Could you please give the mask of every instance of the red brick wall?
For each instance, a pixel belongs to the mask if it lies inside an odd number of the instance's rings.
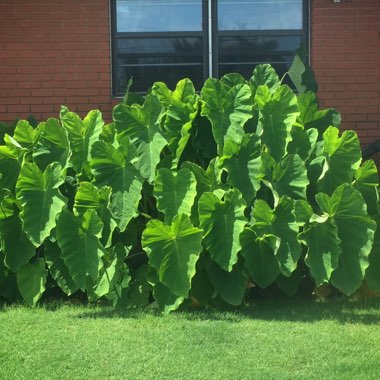
[[[25,117],[32,113],[39,121],[58,114],[61,104],[67,105],[70,109],[81,114],[95,108],[103,110],[105,118],[109,119],[111,107],[110,50],[109,23],[109,0],[0,0],[0,121],[12,121],[18,116]]]
[[[355,129],[358,133],[363,144],[369,143],[380,136],[380,0],[343,0],[339,3],[335,3],[331,0],[311,0],[311,55],[312,65],[319,83],[319,95],[322,107],[335,107],[342,115],[342,127],[346,129]]]
[[[109,30],[109,0],[0,0],[0,121],[12,121],[18,116],[25,117],[32,113],[39,121],[57,114],[62,103],[82,115],[90,109],[98,108],[103,111],[105,119],[109,120],[112,107]],[[341,0],[340,4],[330,0],[311,0],[311,59],[320,87],[319,95],[322,107],[334,107],[342,114],[343,128],[357,130],[364,144],[380,137],[380,0]]]

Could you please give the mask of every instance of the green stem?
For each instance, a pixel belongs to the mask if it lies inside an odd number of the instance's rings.
[[[154,218],[149,215],[143,212],[141,212],[138,214],[148,219],[152,220]]]

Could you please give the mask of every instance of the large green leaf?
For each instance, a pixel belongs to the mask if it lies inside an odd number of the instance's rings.
[[[68,268],[73,281],[83,291],[86,287],[86,278],[89,277],[94,281],[98,280],[100,261],[104,253],[104,248],[99,241],[103,225],[95,210],[89,210],[84,213],[82,217],[77,217],[72,214],[68,210],[64,210],[60,215],[58,219],[56,232],[57,242],[62,251],[62,258],[65,264]]]
[[[38,258],[35,262],[27,264],[20,269],[16,274],[17,278],[17,282],[20,293],[27,304],[33,307],[40,299],[45,290],[46,280],[47,276],[47,272],[45,268],[45,263],[43,258]]]
[[[195,198],[191,216],[192,220],[195,225],[199,225],[198,202],[200,198],[204,192],[211,192],[215,190],[213,186],[212,176],[205,170],[196,164],[191,162],[185,161],[181,166],[181,168],[187,168],[192,172],[195,177],[196,181],[196,196]]]
[[[39,128],[40,132],[39,137],[33,149],[33,159],[41,170],[44,170],[50,163],[57,161],[64,168],[68,165],[68,161],[71,153],[67,131],[60,124],[57,119],[51,118],[45,123],[40,123]]]
[[[176,168],[183,152],[190,137],[190,130],[198,111],[198,96],[195,91],[193,83],[188,79],[183,79],[177,83],[176,89],[171,92],[163,82],[156,82],[152,88],[152,93],[157,96],[166,109],[166,116],[164,124],[164,128],[165,136],[168,141],[168,145],[173,154],[172,164],[172,168]]]
[[[188,169],[184,168],[176,172],[163,168],[158,170],[154,185],[154,194],[157,200],[157,209],[164,213],[166,222],[170,223],[177,214],[184,214],[190,216],[196,193],[196,182],[194,174]]]
[[[142,177],[148,179],[149,183],[153,181],[156,173],[156,168],[160,160],[160,155],[162,150],[168,143],[160,129],[160,124],[164,113],[164,109],[157,96],[150,94],[145,99],[143,106],[135,104],[131,105],[121,104],[117,105],[114,109],[113,114],[114,123],[120,139],[125,136],[128,136],[137,149],[139,159],[136,164]]]
[[[281,83],[277,73],[274,69],[270,64],[261,64],[256,66],[253,72],[253,75],[250,80],[250,84],[252,91],[253,97],[256,93],[257,89],[260,85],[266,85],[272,93],[277,87],[279,87]]]
[[[190,295],[191,302],[199,303],[202,305],[208,305],[214,293],[214,288],[210,281],[206,268],[206,263],[209,258],[205,255],[201,254],[200,258],[197,263],[196,269],[196,273],[192,280]]]
[[[64,262],[62,256],[62,251],[57,244],[47,240],[45,243],[45,253],[44,251],[45,260],[50,272],[50,274],[64,293],[69,296],[78,290],[78,286],[73,281],[68,268]]]
[[[151,91],[160,101],[165,107],[169,107],[171,103],[178,101],[182,103],[193,103],[197,97],[195,91],[194,86],[190,79],[186,78],[178,82],[174,91],[170,90],[165,83],[161,82],[155,82],[152,87]]]
[[[112,191],[110,187],[105,186],[99,189],[90,182],[81,182],[75,195],[74,206],[74,214],[82,216],[87,210],[92,209],[96,210],[104,225],[102,232],[102,237],[101,242],[105,247],[109,247],[112,242],[112,234],[117,225],[116,221],[112,217],[111,212],[109,208],[111,195]]]
[[[129,250],[121,243],[117,243],[108,250],[106,258],[106,266],[102,269],[102,273],[100,279],[94,292],[96,296],[106,295],[107,299],[116,307],[127,307],[128,297],[127,295],[130,289],[131,277],[128,266],[124,263]]]
[[[167,314],[177,309],[183,302],[185,298],[177,295],[170,291],[168,287],[159,282],[153,285],[153,296],[157,302],[163,314]]]
[[[243,269],[242,261],[239,261],[232,270],[228,272],[222,269],[212,260],[208,260],[206,263],[206,267],[209,278],[211,283],[215,289],[216,293],[226,302],[232,305],[237,306],[242,304],[247,287],[247,277]]]
[[[341,246],[341,240],[338,236],[338,231],[337,227],[333,221],[329,219],[325,221],[319,222],[315,222],[309,225],[306,230],[299,234],[299,240],[305,244],[308,248],[308,251],[305,260],[306,265],[310,268],[310,272],[318,286],[323,284],[329,282],[332,272],[338,267],[339,257],[342,251]]]
[[[359,141],[356,132],[352,131],[345,131],[340,138],[339,135],[339,130],[334,127],[329,127],[323,134],[324,145],[323,146],[323,155],[326,159],[325,164],[326,168],[319,179],[318,184],[318,191],[331,195],[338,186],[345,183],[351,183],[353,177],[361,162],[361,153]]]
[[[13,192],[20,172],[22,160],[26,151],[13,145],[6,146],[0,146],[0,189],[7,189]]]
[[[194,148],[195,152],[190,151],[190,155],[185,159],[189,161],[194,161],[199,165],[203,167],[207,167],[207,162],[213,158],[217,155],[217,145],[213,133],[212,125],[210,121],[207,117],[202,116],[198,113],[193,125],[191,132],[191,145],[188,143],[187,147],[191,146]],[[207,141],[207,144],[204,142]]]
[[[304,162],[298,154],[290,154],[283,158],[280,162],[275,164],[271,180],[273,188],[277,192],[279,196],[285,195],[295,199],[306,199],[306,189],[309,183],[306,166]]]
[[[247,83],[247,82],[241,74],[237,73],[228,73],[224,75],[223,76],[220,80],[220,82],[224,88],[228,91],[237,85],[239,85]]]
[[[20,203],[15,197],[11,191],[5,188],[3,188],[0,192],[0,220],[9,218],[20,211],[21,207]]]
[[[280,196],[288,196],[297,199],[306,199],[306,189],[309,183],[308,174],[305,164],[298,154],[290,154],[286,156],[278,162],[275,161],[273,157],[264,151],[261,153],[262,165],[262,170],[264,174],[262,181],[271,191],[276,205]]]
[[[204,230],[203,243],[213,260],[223,269],[230,272],[235,264],[238,260],[238,253],[241,249],[241,245],[239,237],[243,230],[247,222],[244,213],[246,204],[241,194],[238,190],[234,189],[225,193],[223,201],[215,193],[208,192],[204,193],[201,197],[198,204],[198,210],[200,221],[200,227]]]
[[[306,130],[296,124],[292,127],[291,135],[292,141],[288,144],[287,151],[290,154],[298,154],[303,161],[307,161],[311,158],[317,143],[318,137],[318,133],[317,129],[313,128]]]
[[[380,291],[380,214],[375,214],[374,219],[377,224],[377,228],[374,237],[374,241],[372,249],[370,254],[368,258],[369,260],[369,265],[366,270],[365,274],[365,278],[368,286],[371,290],[376,291]]]
[[[227,182],[232,186],[238,189],[242,194],[247,203],[250,204],[256,196],[256,194],[260,187],[260,180],[263,175],[261,167],[261,149],[260,140],[256,134],[245,134],[240,145],[232,141],[229,141],[225,144],[224,155],[219,162],[219,166],[220,166],[227,170],[228,174]]]
[[[373,160],[366,160],[363,164],[354,174],[354,187],[361,192],[366,202],[369,215],[373,215],[377,214],[378,209],[379,195],[379,179],[377,167]]]
[[[314,74],[310,67],[304,63],[307,59],[307,54],[304,46],[301,46],[297,51],[292,63],[291,67],[289,69],[288,74],[296,88],[298,93],[301,94],[308,90],[316,93],[318,90],[318,85],[315,79]]]
[[[142,235],[142,245],[149,258],[149,264],[157,271],[158,277],[160,282],[167,287],[170,291],[178,296],[186,298],[190,289],[191,284],[191,280],[195,273],[195,266],[202,249],[201,241],[202,237],[202,231],[192,225],[188,216],[179,213],[173,220],[171,225],[165,224],[158,220],[152,220],[148,222],[147,226]]]
[[[318,99],[315,93],[309,91],[299,95],[297,99],[300,111],[300,114],[298,118],[298,122],[302,124],[305,129],[315,128],[322,134],[328,127],[332,126],[339,127],[341,120],[340,114],[336,110],[332,108],[321,110],[317,109],[319,108]]]
[[[5,263],[13,272],[17,272],[22,266],[26,265],[29,261],[36,253],[34,245],[32,244],[23,230],[22,226],[22,222],[19,215],[15,214],[5,219],[0,219],[0,247],[5,256]]]
[[[252,278],[253,282],[264,288],[270,285],[277,278],[280,273],[280,267],[276,255],[278,249],[280,244],[280,239],[273,235],[263,235],[262,237],[258,237],[254,231],[249,228],[245,228],[240,238],[241,239],[242,249],[241,253],[245,259],[245,266]]]
[[[263,237],[266,235],[274,235],[280,239],[280,245],[276,253],[276,257],[280,265],[280,270],[285,276],[289,277],[296,268],[298,260],[301,255],[301,246],[297,239],[300,224],[296,221],[295,207],[294,202],[290,197],[282,196],[273,211],[264,200],[257,200],[252,211],[252,228],[259,237]]]
[[[92,154],[90,154],[92,145],[99,139],[104,123],[101,112],[97,110],[90,111],[83,120],[75,113],[69,111],[67,107],[61,107],[60,118],[62,124],[68,133],[72,155],[70,160],[74,169],[78,173],[81,171],[83,163],[90,160]]]
[[[110,186],[112,190],[110,208],[112,215],[116,220],[120,230],[124,231],[131,219],[138,215],[137,209],[141,196],[142,185],[143,181],[139,172],[131,162],[136,157],[131,146],[128,139],[125,138],[121,141],[121,145],[116,149],[109,143],[102,141],[97,142],[93,145],[92,154],[93,157],[90,162],[94,177],[94,182],[99,188],[105,186]]]
[[[341,248],[342,252],[339,258],[339,265],[332,274],[331,279],[332,284],[344,293],[350,295],[361,285],[365,271],[368,266],[368,257],[373,243],[376,224],[368,215],[365,202],[359,191],[349,184],[343,184],[337,188],[330,198],[327,194],[321,193],[317,194],[316,199],[321,211],[327,215],[334,223],[338,229],[338,236],[341,241]]]
[[[271,154],[277,162],[285,155],[288,143],[291,139],[291,132],[293,124],[296,122],[299,112],[296,95],[291,90],[288,86],[284,85],[277,87],[272,93],[266,85],[262,85],[257,88],[255,100],[260,112],[258,130],[258,134],[261,138],[262,143],[268,147]]]
[[[62,176],[60,164],[56,163],[49,164],[43,172],[33,163],[24,162],[16,186],[16,191],[17,197],[21,203],[22,209],[20,216],[23,221],[23,227],[33,244],[37,247],[41,245],[45,239],[49,236],[51,231],[56,226],[56,217],[61,211],[66,202],[66,198],[61,195],[59,191],[59,186],[63,184],[64,180]]]
[[[128,250],[119,243],[107,251],[103,258],[104,265],[100,268],[98,281],[94,282],[91,278],[87,277],[87,283],[86,288],[89,301],[94,301],[104,296],[108,296],[111,291],[115,293],[116,297],[120,298],[124,288],[128,287],[130,279],[128,267],[124,263]],[[115,299],[115,304],[119,303]]]
[[[116,306],[135,307],[140,308],[149,304],[150,300],[151,292],[151,286],[148,282],[147,273],[151,267],[146,263],[142,265],[133,273],[132,278],[133,279],[129,278],[129,273],[121,278],[119,287],[120,291],[116,294],[112,290],[108,296],[111,300]],[[126,282],[128,286],[124,286],[124,278],[127,277],[125,282]]]
[[[226,140],[230,139],[240,144],[244,134],[244,125],[252,116],[252,109],[253,107],[250,87],[246,84],[237,85],[228,90],[222,84],[219,80],[210,77],[205,83],[201,91],[202,109],[201,114],[209,119],[212,125],[212,131],[218,147],[218,154],[222,156]]]
[[[38,138],[40,132],[40,128],[33,128],[27,120],[20,120],[17,124],[14,131],[13,136],[14,140],[15,140],[24,148],[30,149],[35,143]]]

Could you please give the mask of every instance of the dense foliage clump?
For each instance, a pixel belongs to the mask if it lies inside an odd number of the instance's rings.
[[[85,293],[90,301],[105,299],[115,306],[136,307],[154,301],[167,313],[189,300],[202,304],[225,302],[234,305],[242,304],[250,286],[265,288],[274,283],[287,294],[295,294],[303,277],[308,276],[317,286],[328,283],[349,296],[365,282],[372,290],[380,290],[380,262],[378,222],[378,176],[374,161],[362,162],[358,137],[354,131],[339,132],[340,115],[333,109],[319,110],[315,87],[298,56],[288,74],[297,91],[284,84],[270,65],[257,66],[250,81],[237,74],[229,74],[220,79],[208,78],[198,96],[190,80],[182,79],[172,91],[162,82],[155,83],[140,103],[132,103],[130,95],[114,108],[112,124],[105,124],[99,111],[90,111],[84,119],[62,106],[59,119],[51,118],[34,128],[28,121],[19,121],[12,136],[6,135],[0,149],[0,295],[11,302],[22,298],[30,305],[36,304],[47,288],[59,288],[68,296],[78,292]]]

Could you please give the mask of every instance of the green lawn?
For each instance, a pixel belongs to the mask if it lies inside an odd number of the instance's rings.
[[[380,379],[380,302],[352,303],[337,301],[326,303],[284,300],[257,303],[251,307],[232,312],[203,311],[174,313],[168,316],[156,315],[154,311],[117,313],[108,308],[99,306],[47,305],[32,309],[20,306],[4,307],[0,312],[0,379],[237,379],[356,379]]]

